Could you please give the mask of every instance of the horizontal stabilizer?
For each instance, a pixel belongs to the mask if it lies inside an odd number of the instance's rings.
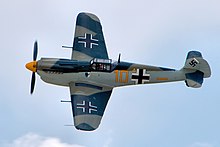
[[[185,83],[186,81],[186,84],[188,87],[199,88],[202,86],[204,73],[199,71],[197,71],[193,73],[189,73],[185,74],[186,78]]]

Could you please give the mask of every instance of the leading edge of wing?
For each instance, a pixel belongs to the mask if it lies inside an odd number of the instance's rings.
[[[87,131],[92,131],[98,128],[98,127],[100,123],[106,107],[109,99],[112,92],[112,88],[102,87],[96,86],[98,85],[94,85],[83,83],[71,83],[70,86],[71,100],[73,116],[74,121],[74,125],[77,129]]]
[[[82,12],[84,13],[79,13],[77,17],[76,24],[75,33],[74,37],[73,46],[72,59],[75,60],[90,60],[93,58],[99,58],[108,59],[108,55],[104,39],[104,35],[103,35],[101,23],[99,19],[96,15],[90,13],[86,13]]]

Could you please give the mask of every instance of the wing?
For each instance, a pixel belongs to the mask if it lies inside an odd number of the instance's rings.
[[[95,57],[95,58],[99,58],[108,59],[108,54],[107,52],[101,25],[100,21],[97,16],[93,15],[95,14],[85,13],[80,13],[77,17],[75,32],[75,34],[73,44],[72,59],[75,60],[86,60],[86,61],[90,60]]]
[[[112,92],[112,88],[108,87],[101,87],[93,84],[83,83],[71,83],[70,86],[71,100],[73,116],[74,121],[74,125],[77,129],[87,131],[91,131],[96,129],[99,125],[108,101]]]

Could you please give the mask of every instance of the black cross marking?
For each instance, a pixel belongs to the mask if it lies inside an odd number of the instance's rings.
[[[97,106],[93,105],[92,104],[90,101],[82,101],[82,104],[80,103],[77,104],[77,109],[83,109],[81,110],[85,113],[92,113],[92,111],[98,112],[97,111]]]
[[[132,79],[130,79],[136,83],[134,84],[144,84],[144,83],[149,81],[150,77],[150,74],[146,74],[146,69],[137,69],[137,72],[136,73],[132,73]]]
[[[84,44],[84,47],[87,48],[93,48],[93,45],[97,45],[96,46],[98,45],[98,40],[93,38],[93,35],[91,34],[86,34],[86,32],[84,37],[78,37],[78,43],[80,43]]]

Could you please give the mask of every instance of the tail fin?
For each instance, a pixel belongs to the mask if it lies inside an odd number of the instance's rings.
[[[190,51],[187,56],[185,64],[182,70],[185,74],[185,81],[187,86],[190,87],[197,88],[201,87],[203,82],[203,78],[207,78],[211,76],[211,70],[209,65],[207,61],[204,59],[203,58],[201,53],[197,51]]]

